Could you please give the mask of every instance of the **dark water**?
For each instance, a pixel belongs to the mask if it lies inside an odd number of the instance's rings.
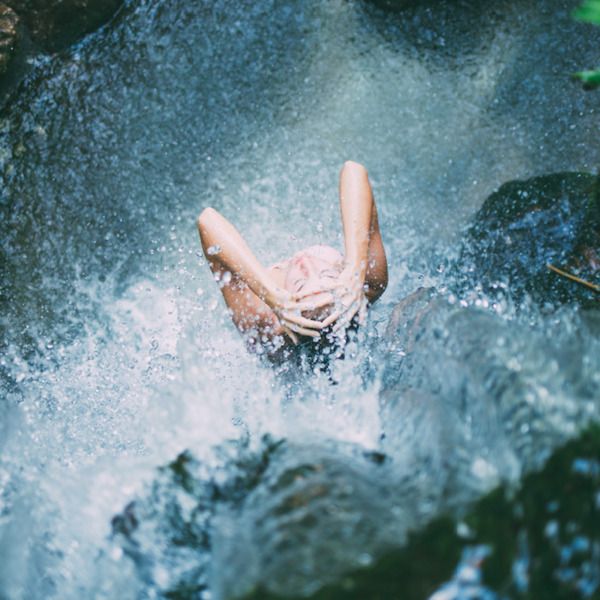
[[[426,3],[393,16],[356,1],[228,3],[129,1],[117,20],[70,51],[51,57],[36,57],[33,72],[2,113],[0,123],[2,279],[2,333],[0,431],[0,596],[8,598],[153,597],[176,584],[178,564],[198,569],[198,597],[232,597],[267,577],[276,592],[308,592],[343,570],[371,561],[382,549],[404,543],[408,529],[424,525],[441,510],[459,510],[501,481],[515,481],[598,415],[600,351],[595,317],[568,306],[552,314],[451,296],[443,262],[456,255],[461,232],[489,194],[503,182],[556,171],[596,171],[600,156],[598,94],[584,93],[568,74],[598,62],[599,32],[569,18],[575,2]],[[349,157],[369,168],[378,204],[391,273],[390,286],[358,339],[332,367],[335,386],[327,373],[282,375],[246,353],[225,312],[199,251],[193,218],[204,206],[213,205],[236,223],[264,262],[274,261],[314,242],[341,243],[335,192],[339,167]],[[308,526],[300,559],[292,535],[288,553],[273,550],[269,527],[286,531],[260,483],[246,500],[215,502],[209,508],[211,538],[204,551],[151,536],[141,542],[141,554],[153,556],[151,569],[111,538],[111,519],[136,497],[146,499],[157,469],[187,449],[202,468],[193,476],[200,482],[233,478],[233,463],[214,450],[231,439],[244,457],[259,454],[264,433],[295,448],[274,462],[274,474],[332,457],[330,476],[360,490],[341,512],[353,523],[362,514],[371,525],[345,537],[345,519],[321,527],[346,543],[321,546],[320,524]],[[405,350],[384,334],[393,305],[421,285],[438,285],[442,299],[435,321],[411,360],[400,365]],[[168,529],[163,512],[149,500],[148,528]],[[389,460],[378,468],[362,453],[385,452]],[[329,572],[320,559],[334,554]],[[180,494],[175,483],[164,494]]]

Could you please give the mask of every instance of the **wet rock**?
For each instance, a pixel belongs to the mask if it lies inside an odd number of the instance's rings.
[[[86,34],[96,29],[108,21],[121,5],[123,0],[7,0],[7,4],[22,18],[30,32],[32,39],[46,51],[54,52],[66,47],[78,40]]]
[[[411,535],[404,548],[387,553],[371,565],[348,572],[343,578],[309,596],[301,596],[310,600],[377,600],[385,598],[401,598],[405,600],[421,600],[425,598],[485,598],[508,597],[517,599],[544,598],[549,600],[597,598],[600,586],[597,574],[600,570],[598,504],[600,489],[600,428],[593,426],[563,447],[555,451],[541,470],[525,477],[517,490],[499,487],[472,505],[460,519],[444,516],[437,518],[419,532]],[[282,600],[283,596],[261,591],[245,596],[244,600]],[[285,595],[288,600],[301,597]]]
[[[446,298],[430,289],[421,289],[401,301],[393,311],[387,331],[387,351],[380,395],[382,428],[387,438],[385,450],[393,459],[410,443],[417,453],[421,443],[430,448],[430,459],[440,467],[431,470],[442,474],[451,492],[445,495],[451,500],[465,501],[502,480],[515,480],[522,472],[538,468],[546,453],[569,438],[573,423],[585,424],[593,407],[599,406],[594,374],[600,367],[600,356],[597,351],[597,309],[583,309],[566,322],[531,324],[527,316],[505,319],[491,306],[468,306]],[[581,360],[589,352],[598,357],[590,370]],[[409,408],[412,416],[407,420]]]
[[[198,461],[190,452],[184,452],[169,464],[159,469],[155,478],[145,495],[132,502],[112,519],[112,537],[134,563],[138,576],[147,585],[159,589],[169,597],[197,598],[209,587],[209,570],[213,533],[213,520],[219,503],[226,503],[230,506],[239,506],[254,487],[260,483],[263,474],[281,443],[265,438],[259,451],[251,453],[246,444],[231,443],[223,445],[216,450],[217,455],[213,467]]]
[[[366,3],[374,5],[382,9],[392,11],[399,11],[415,5],[422,4],[424,0],[365,0]]]
[[[366,453],[361,447],[350,444],[326,443],[313,446],[288,443],[282,447],[264,474],[260,485],[256,486],[239,507],[221,506],[216,520],[214,542],[214,592],[217,597],[236,598],[252,590],[285,595],[306,594],[337,579],[350,569],[369,563],[385,549],[402,543],[407,529],[419,521],[413,511],[416,501],[409,499],[411,493],[394,478],[392,466],[378,454]]]
[[[576,303],[583,306],[598,306],[599,294],[550,270],[548,265],[552,265],[592,283],[600,284],[600,186],[598,178],[586,173],[557,173],[527,180],[506,183],[486,200],[467,233],[455,273],[460,283],[461,293],[479,289],[492,296],[509,294],[515,301],[521,302],[527,294],[539,305],[554,306],[566,303]]]
[[[6,72],[16,47],[18,40],[18,35],[17,28],[19,21],[17,14],[9,7],[4,4],[0,4],[0,77]]]
[[[184,453],[169,465],[161,469],[146,495],[127,506],[112,522],[114,539],[134,562],[138,575],[147,585],[157,588],[167,597],[199,597],[208,588],[218,597],[231,598],[259,589],[275,593],[310,592],[340,576],[349,569],[368,563],[384,549],[401,543],[407,528],[418,522],[410,510],[417,502],[407,500],[408,486],[404,489],[391,476],[391,467],[383,454],[350,444],[326,443],[313,446],[265,439],[259,451],[234,443],[220,448],[221,455],[212,468],[198,461],[189,453]]]

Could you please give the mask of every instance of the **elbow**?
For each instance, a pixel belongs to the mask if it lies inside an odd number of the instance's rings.
[[[343,163],[342,172],[347,172],[359,174],[364,176],[368,175],[367,170],[363,165],[354,161],[348,160]]]
[[[203,249],[206,255],[206,248],[211,245],[212,232],[214,229],[214,219],[218,214],[216,210],[210,207],[208,207],[201,212],[197,219],[197,227]]]
[[[200,214],[197,219],[197,225],[200,232],[202,235],[202,230],[206,228],[206,227],[214,217],[215,214],[217,214],[217,211],[211,207],[206,207]]]

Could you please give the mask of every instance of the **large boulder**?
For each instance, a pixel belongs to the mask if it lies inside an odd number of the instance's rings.
[[[347,570],[370,562],[382,549],[400,544],[408,523],[414,525],[416,520],[411,511],[415,503],[402,500],[409,491],[399,488],[391,478],[390,464],[382,455],[351,444],[326,443],[318,445],[266,440],[258,452],[233,444],[219,448],[219,460],[211,467],[198,461],[189,453],[185,453],[159,472],[147,495],[132,503],[112,520],[114,538],[133,561],[139,578],[168,597],[196,598],[210,588],[220,598],[234,598],[254,590],[286,594],[307,593],[342,576]]]
[[[504,291],[519,303],[528,295],[541,306],[555,306],[567,303],[576,303],[582,306],[598,306],[599,292],[558,274],[549,267],[555,267],[597,285],[600,273],[600,186],[598,178],[590,174],[565,172],[537,177],[524,181],[514,181],[504,184],[486,200],[467,233],[454,274],[460,282],[461,292],[477,289],[493,296]]]
[[[390,551],[370,565],[347,573],[343,578],[309,596],[299,594],[282,596],[261,590],[247,596],[243,600],[378,600],[390,598],[409,600],[460,598],[490,598],[505,597],[517,599],[538,598],[552,600],[597,598],[600,587],[598,581],[600,532],[598,520],[600,429],[595,425],[552,454],[544,468],[525,477],[516,491],[502,486],[483,497],[458,519],[445,516],[437,518],[420,531],[411,535],[405,548]]]

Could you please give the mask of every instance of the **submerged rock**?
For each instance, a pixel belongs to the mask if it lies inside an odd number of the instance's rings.
[[[337,579],[350,569],[369,563],[385,549],[402,543],[407,527],[419,521],[409,494],[394,477],[392,467],[382,454],[363,451],[361,447],[350,444],[330,443],[316,445],[285,443],[265,472],[261,482],[250,493],[239,507],[221,506],[215,522],[213,590],[218,598],[236,598],[253,589],[283,594],[309,593]]]
[[[213,532],[213,521],[218,504],[224,502],[237,507],[260,481],[280,443],[266,438],[258,452],[250,452],[246,444],[226,443],[217,450],[217,463],[211,467],[199,461],[190,452],[184,452],[172,462],[159,470],[146,495],[132,502],[112,520],[113,538],[133,561],[139,578],[149,587],[156,588],[169,597],[198,598],[209,588],[209,571]]]
[[[600,183],[597,177],[584,173],[557,173],[525,180],[506,183],[486,200],[467,233],[455,272],[463,294],[468,290],[479,289],[493,297],[506,292],[517,302],[521,302],[528,294],[537,304],[554,306],[572,302],[584,306],[598,306],[599,293],[549,270],[551,265],[597,285],[600,274]]]

